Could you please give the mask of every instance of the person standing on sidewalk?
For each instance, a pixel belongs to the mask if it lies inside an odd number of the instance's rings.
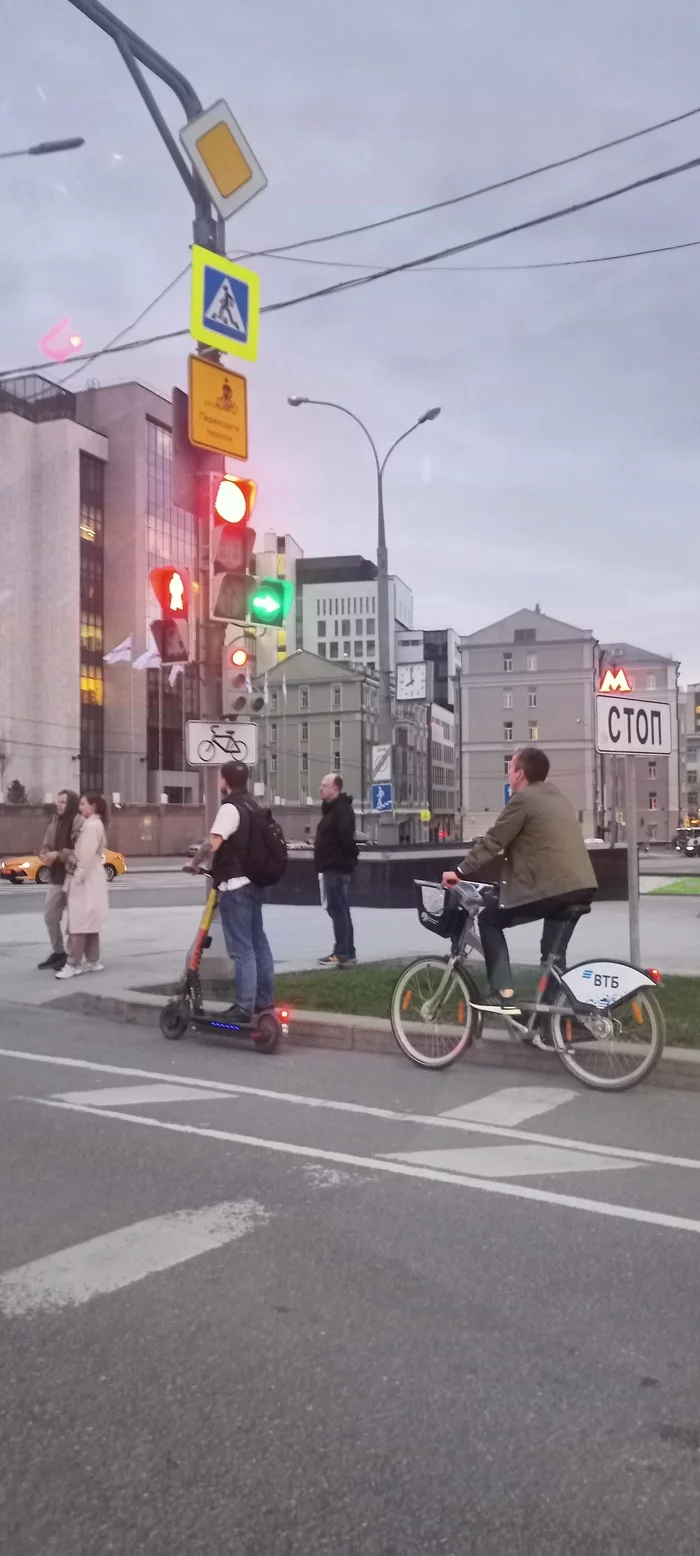
[[[49,955],[38,964],[39,970],[52,969],[59,972],[65,965],[66,959],[62,930],[62,920],[66,905],[66,862],[73,850],[83,819],[79,812],[79,795],[73,791],[63,790],[57,795],[56,814],[50,821],[41,846],[41,864],[49,868],[50,882],[47,889],[44,911],[44,920],[48,934],[51,948]]]
[[[87,972],[99,972],[104,970],[100,957],[100,933],[108,918],[108,889],[104,866],[104,853],[106,842],[107,805],[103,795],[91,791],[81,797],[79,806],[83,824],[76,839],[74,853],[75,864],[72,873],[69,866],[66,882],[68,905],[68,958],[66,964],[55,976],[59,979],[66,979]]]
[[[356,964],[353,926],[349,906],[349,886],[357,862],[358,848],[355,839],[355,818],[351,796],[344,791],[342,777],[336,773],[328,773],[321,782],[322,815],[317,828],[314,846],[315,866],[322,879],[326,909],[332,921],[335,939],[332,953],[320,959],[321,965],[346,966]]]
[[[277,872],[268,850],[276,851],[281,834],[267,811],[261,810],[247,791],[249,772],[244,763],[233,759],[222,766],[220,774],[221,805],[211,826],[212,880],[219,893],[218,903],[221,926],[228,955],[235,964],[235,1002],[226,1015],[243,1025],[251,1025],[256,1014],[274,1007],[274,960],[263,926],[262,907],[265,887],[254,883],[251,876],[271,882],[282,877],[287,850],[282,839],[283,861],[280,854]]]

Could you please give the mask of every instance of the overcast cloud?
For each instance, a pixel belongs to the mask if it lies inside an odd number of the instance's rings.
[[[472,631],[526,604],[613,638],[680,656],[684,680],[700,679],[698,484],[699,249],[600,266],[529,272],[437,271],[394,278],[271,316],[262,322],[259,362],[250,368],[251,473],[261,482],[257,527],[291,532],[307,553],[374,550],[376,531],[372,459],[353,423],[327,410],[287,408],[289,392],[342,401],[363,417],[383,448],[430,404],[444,410],[396,453],[386,480],[390,565],[415,591],[417,624]],[[281,244],[444,198],[699,104],[700,11],[687,0],[643,8],[629,0],[575,7],[548,0],[358,0],[350,7],[324,0],[197,0],[114,0],[120,15],[189,75],[205,106],[223,95],[232,106],[268,175],[269,188],[227,226],[228,251]],[[2,368],[36,362],[40,337],[64,315],[95,350],[133,318],[188,260],[189,199],[112,42],[65,0],[22,0],[3,45],[0,150],[70,133],[87,137],[80,153],[2,163]],[[461,241],[700,155],[700,117],[681,126],[451,210],[305,251],[308,258],[391,263]],[[449,263],[467,266],[553,260],[700,239],[700,169]],[[165,394],[186,382],[186,339],[103,359],[74,383],[136,378]],[[292,296],[353,272],[269,259],[260,262],[264,302]],[[147,316],[138,335],[187,325],[188,287],[185,279]],[[157,91],[174,129],[183,117],[170,93]]]

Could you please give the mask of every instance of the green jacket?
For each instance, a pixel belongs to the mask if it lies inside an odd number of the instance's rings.
[[[577,819],[569,801],[551,782],[534,783],[514,794],[492,827],[469,851],[459,868],[459,873],[466,877],[475,877],[481,867],[503,854],[500,886],[500,906],[514,907],[584,889],[596,888],[597,882]]]

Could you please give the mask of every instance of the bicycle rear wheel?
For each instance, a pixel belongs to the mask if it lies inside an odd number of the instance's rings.
[[[635,1086],[649,1074],[661,1057],[665,1040],[665,1021],[658,999],[649,988],[640,989],[611,1009],[582,1016],[574,1014],[564,990],[559,992],[554,1002],[562,1008],[550,1016],[550,1029],[555,1049],[567,1069],[589,1088],[619,1092]]]
[[[468,974],[462,969],[453,968],[441,996],[439,992],[449,970],[446,959],[423,957],[410,965],[400,976],[392,995],[391,1020],[394,1035],[400,1047],[411,1061],[422,1068],[443,1069],[454,1062],[478,1034],[479,1016],[473,1007],[473,1000],[478,994]]]

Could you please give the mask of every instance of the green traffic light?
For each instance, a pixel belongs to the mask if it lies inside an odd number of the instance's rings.
[[[290,580],[264,579],[259,582],[249,598],[249,613],[251,621],[264,625],[280,625],[291,608],[294,595],[294,587]]]

